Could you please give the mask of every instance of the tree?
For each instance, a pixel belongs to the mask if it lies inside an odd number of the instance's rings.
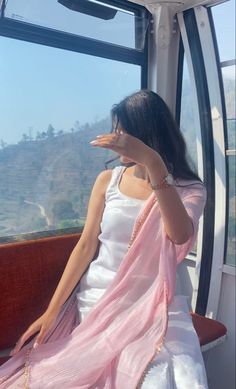
[[[57,130],[57,136],[61,136],[65,133],[64,132],[63,130],[59,130],[58,132]]]
[[[0,145],[3,150],[7,145],[6,141],[5,143],[3,139],[0,140]]]
[[[26,142],[30,140],[29,136],[27,134],[23,133],[21,142]]]
[[[233,239],[235,236],[235,218],[231,216],[229,216],[228,225],[228,234],[229,238]]]
[[[74,211],[73,206],[71,202],[67,200],[62,199],[60,200],[56,200],[52,208],[53,219],[56,221],[66,220],[71,219],[77,219],[79,215],[78,214],[78,213]]]
[[[41,131],[37,131],[36,138],[36,140],[42,140],[47,138],[47,133],[45,131],[39,132]]]
[[[31,224],[30,228],[32,228],[34,230],[38,230],[45,229],[47,226],[45,220],[45,218],[43,217],[33,217],[31,220]]]
[[[74,124],[74,127],[75,131],[80,131],[81,129],[80,123],[77,119]]]
[[[33,131],[33,127],[29,127],[28,134],[29,132],[28,139],[29,141],[33,141],[33,134],[32,136]]]
[[[47,138],[47,134],[44,130],[41,134],[41,139],[46,139]]]
[[[48,129],[46,133],[48,138],[50,139],[54,138],[55,134],[55,130],[53,126],[50,124],[49,123]]]

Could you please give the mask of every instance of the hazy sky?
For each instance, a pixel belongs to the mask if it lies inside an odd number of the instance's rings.
[[[21,138],[23,133],[36,135],[37,131],[45,131],[50,123],[58,130],[69,130],[77,119],[81,123],[92,122],[108,115],[112,105],[128,94],[140,89],[140,70],[138,66],[108,60],[21,41],[0,37],[0,138],[9,144],[18,142]],[[222,61],[235,58],[235,23],[234,19],[235,11],[234,0],[230,0],[230,2],[214,7],[214,15],[221,59]],[[133,45],[133,37],[128,41],[128,22],[132,19],[132,15],[118,13],[120,34],[116,33],[115,26],[111,24],[108,31],[97,24],[98,31],[116,44],[117,36],[129,46]],[[35,14],[31,17],[36,21],[40,18],[49,26],[51,21],[46,19],[41,8],[37,8],[39,0],[32,0]],[[89,26],[88,19],[84,18],[79,24],[85,34],[91,33],[91,26]],[[76,22],[78,14],[74,12],[70,30],[74,32],[81,33]],[[16,7],[21,3],[15,0],[11,0],[8,4]],[[14,8],[16,18],[21,19],[20,9]],[[61,16],[58,20],[61,27],[64,20]],[[27,17],[27,6],[25,6],[23,16]],[[13,10],[9,6],[8,13],[12,14]],[[60,11],[67,12],[62,6]],[[229,74],[233,73],[233,68],[230,69]],[[56,2],[48,1],[51,5]],[[68,10],[68,17],[72,14]],[[66,30],[66,24],[62,27]],[[104,129],[105,133],[110,129]]]

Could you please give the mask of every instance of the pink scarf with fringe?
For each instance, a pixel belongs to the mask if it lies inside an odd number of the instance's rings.
[[[39,389],[134,389],[141,386],[143,374],[156,354],[161,350],[168,324],[168,306],[172,301],[174,294],[177,265],[183,260],[193,246],[197,235],[198,223],[206,202],[206,194],[205,187],[200,183],[192,181],[185,181],[179,180],[177,184],[186,186],[176,188],[193,223],[194,232],[191,238],[185,243],[181,245],[174,244],[167,236],[163,225],[155,193],[149,197],[139,215],[134,226],[134,231],[141,226],[135,239],[121,263],[120,267],[113,281],[102,297],[85,318],[79,325],[76,293],[79,287],[78,283],[67,301],[63,305],[54,325],[43,344],[39,345],[37,349],[32,349],[34,338],[13,357],[0,367],[0,389],[16,389],[20,388]]]

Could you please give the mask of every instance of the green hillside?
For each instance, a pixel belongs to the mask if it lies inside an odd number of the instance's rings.
[[[0,200],[1,204],[0,217],[0,232],[1,236],[33,231],[68,227],[83,224],[86,212],[89,195],[93,184],[98,173],[105,169],[105,162],[111,158],[111,151],[99,148],[94,148],[88,143],[99,134],[109,131],[109,120],[105,119],[95,124],[91,127],[87,124],[86,129],[64,134],[58,134],[50,133],[42,139],[33,140],[25,139],[18,144],[5,147],[0,151]]]

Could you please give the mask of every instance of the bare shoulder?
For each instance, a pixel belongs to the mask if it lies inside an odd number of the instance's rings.
[[[110,182],[112,174],[112,169],[108,169],[103,171],[98,175],[95,183],[96,189],[103,193],[105,193],[106,189]]]
[[[86,221],[80,241],[84,241],[95,242],[97,246],[97,238],[100,232],[100,225],[102,218],[103,212],[105,205],[105,194],[106,190],[111,178],[112,170],[105,170],[100,173],[97,177],[94,184],[90,197],[87,214]]]
[[[97,176],[97,180],[98,178],[102,183],[102,181],[105,182],[110,181],[112,173],[112,169],[108,169],[103,171]]]

